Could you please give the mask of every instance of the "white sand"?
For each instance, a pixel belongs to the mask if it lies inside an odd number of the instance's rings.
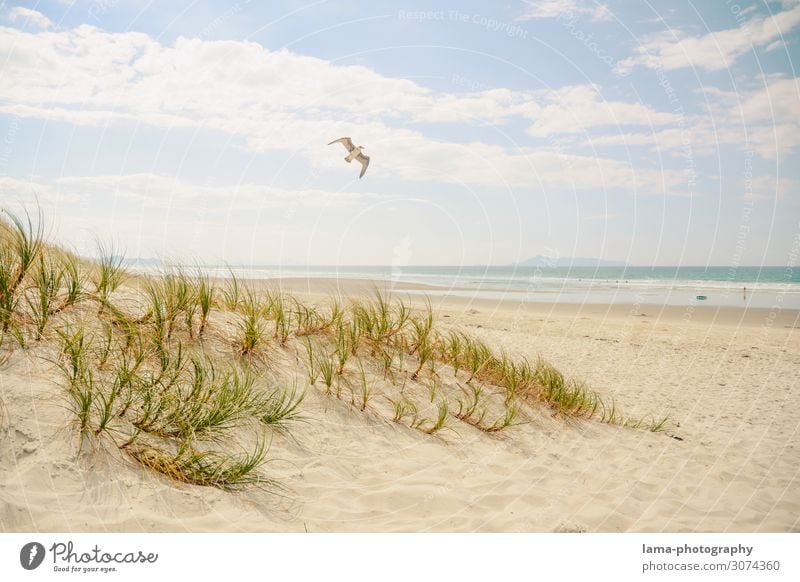
[[[281,497],[266,491],[229,492],[173,483],[122,458],[114,451],[96,450],[77,455],[77,442],[58,374],[39,348],[18,352],[0,370],[0,530],[5,531],[519,531],[800,531],[800,338],[797,312],[779,312],[773,320],[767,312],[659,310],[651,308],[526,305],[452,301],[439,303],[439,325],[457,325],[514,354],[545,357],[567,374],[582,378],[604,396],[614,397],[622,410],[631,414],[668,413],[674,423],[667,432],[683,438],[605,425],[595,421],[565,421],[539,409],[526,415],[527,424],[490,436],[451,417],[449,430],[437,438],[389,421],[382,403],[363,413],[311,386],[304,408],[310,422],[298,426],[291,437],[276,435],[265,471],[290,489]]]

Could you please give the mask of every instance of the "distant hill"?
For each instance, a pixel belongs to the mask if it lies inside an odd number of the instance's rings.
[[[514,264],[514,266],[545,267],[625,267],[630,265],[623,261],[611,261],[594,258],[578,257],[561,257],[555,260],[549,257],[538,255]]]

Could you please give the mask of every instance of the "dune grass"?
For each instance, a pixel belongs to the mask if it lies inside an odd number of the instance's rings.
[[[228,267],[228,276],[225,281],[224,287],[222,288],[223,304],[230,311],[237,311],[242,291],[240,282],[238,278],[230,267]]]
[[[59,361],[80,433],[99,437],[106,435],[122,450],[147,467],[179,481],[225,488],[254,483],[255,470],[267,451],[262,446],[253,452],[232,457],[227,451],[231,433],[238,429],[261,426],[285,432],[291,424],[303,420],[299,409],[304,395],[278,388],[269,391],[260,386],[259,378],[251,368],[229,364],[221,368],[206,357],[188,355],[180,342],[156,356],[157,351],[143,348],[147,340],[127,345],[114,341],[106,369],[100,369],[93,360],[98,354],[82,329],[60,332],[62,346]],[[183,452],[168,455],[165,451],[178,449]],[[259,474],[257,482],[267,482]]]
[[[50,317],[55,309],[56,300],[60,290],[62,280],[64,276],[63,272],[51,258],[40,254],[37,267],[33,269],[31,279],[34,289],[33,297],[26,295],[26,299],[34,325],[36,342],[40,340]]]
[[[240,335],[239,344],[239,353],[244,356],[252,356],[263,342],[265,331],[265,324],[263,318],[263,307],[258,296],[254,290],[249,288],[242,294],[243,298],[237,301],[241,313],[237,324]]]
[[[196,271],[193,293],[192,294],[195,300],[197,309],[199,310],[200,320],[197,334],[199,338],[203,337],[208,324],[210,314],[215,302],[216,296],[215,288],[212,284],[210,278],[206,272],[199,268]]]
[[[0,328],[4,336],[10,330],[17,332],[17,323],[16,318],[19,306],[25,294],[25,282],[41,253],[44,245],[44,229],[42,216],[40,212],[36,221],[27,213],[23,219],[11,213],[3,212],[10,222],[0,220],[0,278]],[[15,337],[24,342],[21,336],[15,333]],[[48,294],[47,289],[43,293]]]
[[[299,392],[296,385],[291,388],[291,390],[278,387],[271,393],[259,410],[259,419],[262,423],[282,432],[289,432],[289,430],[294,423],[303,422],[307,420],[300,409],[300,407],[305,397],[305,392]]]
[[[193,485],[214,487],[230,491],[238,490],[249,486],[268,485],[274,489],[278,485],[275,481],[268,479],[257,470],[264,463],[268,449],[265,443],[261,442],[252,451],[236,455],[226,455],[213,451],[200,451],[188,445],[182,446],[178,451],[173,453],[156,446],[145,444],[130,445],[124,448],[125,452],[143,466],[163,475],[172,480]]]
[[[102,309],[109,301],[110,296],[120,287],[127,273],[123,265],[124,261],[124,256],[116,254],[116,248],[112,245],[106,245],[98,240],[97,247],[99,258],[96,265],[96,270],[93,281],[95,286],[95,293],[100,303]]]
[[[446,427],[449,414],[449,408],[446,400],[442,400],[437,407],[437,415],[436,420],[431,422],[429,426],[425,427],[420,425],[421,430],[427,434],[433,434],[440,431]]]
[[[59,267],[63,284],[64,294],[62,300],[54,309],[53,313],[56,314],[76,304],[86,296],[84,289],[86,276],[84,272],[82,262],[74,255],[67,252],[59,253]]]
[[[326,392],[331,393],[334,382],[337,377],[336,371],[337,367],[335,357],[324,352],[317,352],[317,357],[316,366],[320,377],[326,387]]]
[[[458,419],[486,433],[493,433],[502,431],[514,425],[519,412],[519,406],[515,400],[505,399],[503,415],[492,422],[486,421],[489,411],[485,403],[485,395],[483,386],[467,385],[466,389],[462,386],[464,396],[458,399],[458,411],[453,415]]]
[[[372,396],[373,391],[362,362],[359,359],[359,364],[358,383],[360,403],[358,406],[361,412],[365,411]],[[354,390],[352,403],[355,404],[355,392]]]
[[[92,264],[46,242],[41,216],[20,218],[5,212],[0,231],[0,365],[23,345],[56,343],[57,364],[80,438],[104,439],[142,465],[177,481],[230,489],[257,483],[273,483],[259,472],[267,453],[263,431],[285,434],[312,420],[302,411],[308,391],[297,385],[298,374],[323,395],[342,399],[342,390],[349,390],[350,409],[380,415],[432,436],[444,432],[453,418],[489,434],[515,427],[523,410],[542,405],[558,417],[587,420],[658,432],[668,426],[668,417],[631,418],[579,380],[569,378],[541,358],[533,362],[504,352],[496,353],[482,340],[455,328],[440,333],[430,303],[418,311],[385,293],[347,303],[333,297],[328,304],[310,305],[284,292],[263,292],[250,283],[243,283],[233,274],[217,285],[202,268],[170,267],[157,276],[137,276],[140,294],[125,285],[124,259],[111,248],[98,243],[99,259]],[[268,380],[264,370],[278,371],[287,365],[296,375],[288,382]],[[239,436],[256,431],[258,444],[243,453]],[[85,300],[100,304],[99,310],[82,309]]]

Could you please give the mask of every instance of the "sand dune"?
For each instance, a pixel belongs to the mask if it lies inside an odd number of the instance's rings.
[[[285,490],[251,489],[235,492],[175,483],[96,443],[81,453],[55,365],[55,347],[49,344],[15,352],[0,370],[0,394],[3,404],[0,423],[0,528],[4,531],[310,531],[616,532],[625,531],[800,531],[800,420],[800,347],[796,313],[780,312],[774,319],[766,312],[711,314],[596,306],[572,307],[437,299],[437,325],[463,329],[512,354],[546,358],[567,374],[580,378],[631,415],[670,414],[670,425],[661,433],[553,416],[548,408],[526,407],[521,424],[491,435],[450,417],[449,428],[433,436],[391,421],[387,403],[378,398],[364,412],[316,386],[309,387],[303,409],[307,419],[289,435],[276,433],[264,471],[285,486]],[[295,285],[294,292],[328,292],[331,282]],[[342,290],[359,294],[365,287]]]

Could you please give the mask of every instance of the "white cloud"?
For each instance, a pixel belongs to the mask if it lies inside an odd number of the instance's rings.
[[[714,71],[727,69],[741,56],[758,47],[769,45],[788,33],[800,24],[800,5],[795,5],[789,9],[770,16],[758,16],[744,22],[741,27],[732,28],[699,36],[688,36],[676,30],[661,33],[645,39],[636,49],[637,55],[621,61],[617,68],[617,73],[626,74],[635,66],[643,66],[654,69],[672,70],[690,67]]]
[[[56,181],[60,191],[88,196],[98,195],[121,198],[151,208],[191,208],[199,204],[207,207],[270,208],[324,207],[348,205],[364,199],[377,198],[378,194],[326,191],[315,189],[295,189],[289,190],[252,183],[218,186],[191,184],[166,176],[154,174],[129,174],[74,177],[63,177]]]
[[[759,176],[753,178],[751,184],[744,183],[743,188],[744,194],[740,197],[745,200],[771,200],[792,198],[800,202],[798,194],[800,191],[800,180],[791,178],[770,176]]]
[[[3,75],[15,81],[0,89],[0,98],[24,107],[55,107],[54,118],[90,124],[92,114],[102,124],[131,112],[136,116],[151,114],[166,116],[163,121],[170,123],[180,118],[196,121],[203,119],[219,128],[232,127],[237,129],[266,124],[280,125],[302,113],[302,118],[316,121],[343,118],[350,121],[396,120],[441,123],[471,121],[503,123],[516,116],[536,119],[541,111],[537,99],[548,105],[562,99],[562,90],[536,92],[495,89],[466,93],[437,93],[408,80],[384,77],[362,66],[336,66],[327,61],[282,50],[272,52],[254,43],[179,38],[173,46],[165,46],[141,33],[110,34],[86,25],[68,31],[35,35],[12,29],[0,29],[0,49],[11,55]],[[581,94],[576,86],[571,95],[587,97],[584,103],[573,97],[569,107],[585,108],[597,102],[597,88],[589,87]]]
[[[546,97],[547,104],[540,107],[536,114],[537,122],[527,131],[533,136],[544,137],[554,134],[581,133],[595,127],[614,127],[636,125],[653,126],[673,123],[677,120],[673,114],[659,112],[639,103],[628,103],[603,99],[597,87],[585,85],[565,87],[548,93]]]
[[[34,26],[45,29],[51,28],[53,25],[52,21],[43,14],[35,10],[30,9],[20,6],[10,8],[8,15],[9,19],[14,22],[24,20]]]
[[[590,16],[593,20],[611,20],[612,14],[606,5],[597,2],[593,0],[524,0],[527,7],[518,20],[527,20],[553,18],[585,14]]]
[[[800,145],[800,118],[797,114],[800,109],[800,84],[796,78],[788,79],[773,78],[766,81],[766,85],[760,89],[720,95],[720,103],[715,106],[714,115],[729,128],[733,128],[728,136],[731,141],[737,139],[741,147],[749,147],[756,151],[761,157],[769,159],[782,159]]]
[[[8,177],[0,177],[0,190],[6,203],[52,208],[67,204],[74,206],[100,199],[139,205],[144,208],[170,208],[187,209],[201,205],[205,208],[273,208],[326,207],[348,205],[362,200],[378,198],[379,194],[327,191],[316,189],[294,189],[290,190],[257,184],[207,185],[188,183],[166,175],[146,174],[105,175],[70,177],[62,177],[50,182],[38,180],[24,180]]]
[[[800,146],[800,119],[796,113],[800,108],[800,84],[797,79],[771,78],[765,80],[765,86],[759,89],[742,89],[737,92],[728,92],[707,86],[703,90],[705,99],[709,102],[709,113],[705,115],[686,115],[681,123],[666,127],[654,128],[649,131],[630,131],[586,138],[583,143],[590,145],[648,146],[656,153],[685,156],[685,147],[689,147],[693,155],[718,155],[720,146],[727,145],[755,151],[761,158],[780,161]]]
[[[339,209],[363,208],[392,199],[392,196],[346,191],[329,191],[312,188],[286,189],[258,184],[196,184],[162,174],[133,174],[62,177],[51,181],[38,178],[24,179],[0,177],[1,208],[17,213],[42,211],[51,237],[76,245],[81,253],[93,254],[95,238],[113,242],[128,250],[130,256],[149,256],[165,254],[186,259],[199,254],[212,258],[227,255],[234,260],[248,260],[252,256],[271,257],[282,237],[292,233],[294,243],[288,247],[307,245],[308,232],[285,218],[291,216],[308,218]],[[334,226],[331,237],[338,231]]]
[[[414,122],[487,122],[501,125],[514,118],[535,122],[530,132],[537,136],[584,131],[596,126],[667,123],[672,117],[638,104],[603,101],[597,87],[572,87],[551,91],[528,92],[497,89],[460,94],[435,92],[408,80],[385,77],[363,66],[338,66],[324,60],[300,55],[285,50],[269,51],[257,43],[179,38],[169,47],[142,33],[108,33],[86,25],[70,30],[35,34],[0,27],[0,53],[8,55],[0,88],[0,112],[94,126],[120,122],[145,123],[159,126],[207,128],[241,137],[243,146],[258,152],[278,150],[301,154],[316,166],[327,165],[341,172],[353,170],[341,163],[341,151],[319,147],[335,137],[352,134],[385,164],[373,164],[369,171],[409,179],[477,185],[545,188],[630,189],[638,184],[649,189],[680,183],[675,175],[657,170],[635,170],[628,162],[594,156],[561,155],[545,148],[505,147],[483,143],[456,144],[429,138],[422,133],[404,126]]]

